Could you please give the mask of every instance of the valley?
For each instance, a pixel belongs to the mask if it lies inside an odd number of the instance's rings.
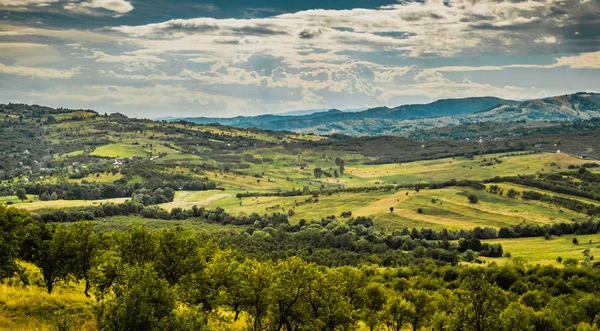
[[[595,159],[600,142],[573,130],[574,125],[585,127],[594,135],[595,119],[556,125],[514,126],[514,130],[543,130],[539,133],[515,134],[502,140],[486,138],[486,124],[475,125],[470,137],[482,136],[481,140],[440,138],[441,131],[414,131],[424,139],[384,136],[355,138],[343,135],[319,135],[205,124],[132,119],[119,114],[103,115],[90,111],[60,110],[36,106],[12,104],[0,106],[1,131],[4,161],[0,173],[0,202],[9,210],[20,211],[41,222],[40,230],[74,237],[86,227],[106,243],[119,248],[99,248],[93,277],[107,277],[113,252],[126,259],[124,244],[139,235],[163,242],[197,238],[214,243],[215,252],[211,265],[234,250],[257,268],[272,262],[282,269],[286,263],[308,263],[301,268],[351,268],[381,275],[411,268],[414,282],[424,276],[422,263],[433,263],[440,268],[486,268],[497,273],[516,265],[547,266],[560,269],[591,266],[600,236],[600,191],[600,166]],[[72,272],[57,276],[55,289],[47,296],[40,287],[48,286],[47,272],[40,259],[23,257],[18,262],[19,276],[9,277],[0,291],[0,329],[51,329],[60,315],[76,329],[94,330],[94,304],[82,294],[82,284]],[[240,321],[231,317],[233,306],[217,300],[219,308],[204,313],[212,330],[244,329],[254,319],[251,309],[244,312]],[[367,330],[365,319],[356,317],[356,329]]]

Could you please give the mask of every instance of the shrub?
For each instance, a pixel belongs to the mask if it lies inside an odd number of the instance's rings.
[[[468,198],[469,202],[474,204],[477,203],[478,203],[479,199],[476,195],[471,193],[472,194],[469,194]]]

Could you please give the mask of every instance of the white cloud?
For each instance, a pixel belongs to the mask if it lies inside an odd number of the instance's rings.
[[[72,78],[80,73],[81,68],[75,68],[66,70],[62,70],[49,68],[42,68],[19,66],[7,66],[1,63],[0,64],[0,74],[13,75],[23,76],[28,77],[34,78],[49,79],[67,79]]]
[[[20,7],[25,8],[29,6],[33,6],[42,7],[59,1],[61,0],[0,0],[0,8],[1,6],[12,7]]]
[[[72,2],[65,5],[64,9],[70,12],[79,14],[94,15],[102,14],[98,10],[103,10],[112,12],[118,15],[122,15],[128,13],[134,9],[133,5],[129,2],[124,0],[86,0],[88,1],[76,2]]]
[[[559,39],[546,33],[546,28],[539,23],[546,18],[547,12],[554,4],[554,0],[511,2],[455,0],[449,8],[438,1],[408,2],[376,9],[326,10],[311,10],[259,19],[218,19],[210,18],[182,19],[137,26],[121,26],[113,29],[135,38],[130,41],[155,52],[192,51],[214,51],[217,45],[220,53],[232,53],[238,51],[262,51],[279,54],[285,54],[294,49],[317,48],[331,52],[352,51],[370,52],[389,51],[403,52],[409,57],[436,56],[452,56],[460,54],[474,54],[504,52],[526,52],[532,45],[557,43]],[[540,29],[536,30],[518,28],[532,23],[540,24]],[[396,37],[393,33],[402,33],[403,37]],[[562,23],[557,22],[553,27],[557,27]]]
[[[541,36],[541,37],[534,39],[534,43],[541,44],[555,44],[559,43],[558,39],[554,36]]]
[[[600,51],[598,52],[584,53],[579,55],[573,56],[567,56],[558,58],[555,66],[567,66],[571,68],[575,68],[580,69],[585,68],[596,69],[600,69]]]
[[[57,29],[35,28],[4,24],[0,24],[0,36],[13,37],[21,37],[34,36],[56,38],[56,39],[86,43],[114,43],[124,38],[114,33],[85,30],[71,29]]]

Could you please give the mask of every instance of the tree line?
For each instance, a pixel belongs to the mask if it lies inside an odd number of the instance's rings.
[[[485,268],[438,264],[433,259],[421,259],[419,263],[397,268],[382,268],[370,265],[355,267],[326,267],[295,257],[263,260],[251,257],[241,251],[224,248],[200,235],[175,228],[153,231],[140,227],[113,233],[96,233],[91,223],[82,222],[67,226],[37,222],[23,211],[1,207],[0,211],[2,231],[0,245],[12,257],[32,262],[39,268],[43,284],[50,293],[60,284],[74,278],[85,283],[83,291],[94,300],[96,323],[99,330],[209,330],[216,324],[226,324],[242,319],[249,330],[354,330],[362,323],[372,330],[552,330],[592,330],[598,326],[600,307],[600,269],[588,267],[574,267],[530,266],[517,259],[500,266],[493,264]],[[34,279],[19,271],[17,263],[6,263],[7,254],[0,255],[2,278],[16,277],[26,286],[35,286]],[[364,227],[368,220],[358,220],[353,223]],[[477,243],[472,241],[461,244],[465,248]]]

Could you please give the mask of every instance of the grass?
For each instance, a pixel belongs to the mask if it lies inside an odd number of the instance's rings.
[[[91,155],[95,156],[117,158],[130,158],[134,156],[139,156],[141,157],[149,155],[145,150],[137,146],[132,145],[118,144],[110,144],[108,145],[101,146],[92,151]]]
[[[586,161],[564,154],[532,154],[506,157],[501,154],[479,156],[471,160],[462,157],[423,161],[400,164],[368,165],[357,165],[346,168],[346,176],[342,177],[351,186],[363,186],[367,184],[373,185],[377,182],[389,184],[394,183],[403,184],[423,182],[440,182],[455,179],[465,179],[480,180],[500,176],[508,176],[532,174],[539,172],[555,172],[564,171],[570,165],[581,165]],[[481,166],[483,159],[489,160],[495,158],[499,158],[503,162],[492,166]]]
[[[505,252],[510,252],[513,258],[522,258],[531,263],[548,264],[558,264],[557,258],[562,257],[563,259],[574,258],[581,261],[583,257],[583,251],[588,248],[592,256],[600,256],[600,234],[593,234],[591,235],[567,235],[559,237],[555,237],[549,240],[542,237],[509,239],[504,239],[484,240],[483,242],[494,244],[498,243],[502,245]],[[580,243],[576,245],[571,242],[575,236]]]
[[[64,208],[83,207],[93,205],[97,205],[105,203],[123,203],[130,198],[113,198],[115,199],[93,200],[66,200],[44,201],[34,200],[31,202],[26,202],[13,205],[16,207],[27,210],[32,211],[47,209],[59,209]]]
[[[143,226],[152,229],[161,229],[171,227],[177,227],[194,232],[216,232],[232,230],[238,230],[241,228],[231,225],[210,224],[199,220],[192,219],[182,220],[167,220],[147,219],[140,216],[115,216],[98,219],[93,221],[95,229],[102,232],[113,231],[124,231],[135,226]]]
[[[123,176],[119,173],[114,174],[110,173],[101,173],[97,174],[91,174],[80,179],[66,179],[70,182],[79,183],[86,181],[90,183],[94,182],[99,183],[111,183],[122,178]]]
[[[388,192],[380,191],[361,193],[338,193],[330,195],[321,194],[316,202],[306,202],[311,196],[279,197],[251,197],[236,199],[236,193],[245,191],[233,190],[218,190],[197,192],[185,191],[177,192],[174,201],[160,206],[168,210],[178,207],[186,209],[195,206],[213,208],[221,207],[233,215],[256,213],[262,215],[277,212],[286,213],[292,208],[295,214],[289,218],[292,224],[302,219],[313,220],[332,215],[339,217],[342,212],[351,211],[354,216],[368,216],[373,218],[376,225],[383,229],[390,231],[407,227],[442,229],[471,229],[475,227],[500,227],[528,223],[545,224],[560,222],[584,221],[588,219],[586,215],[541,202],[510,198],[468,188],[452,187],[438,190],[422,190],[418,193],[404,190]],[[475,204],[470,203],[467,198],[471,192],[479,196],[479,202]],[[390,206],[395,209],[390,213]]]
[[[0,284],[0,330],[22,331],[37,330],[43,331],[50,330],[55,330],[59,321],[65,320],[73,330],[96,330],[95,320],[92,309],[94,301],[83,294],[83,284],[61,282],[55,289],[52,294],[48,294],[43,285],[39,271],[33,264],[21,263],[27,270],[26,274],[32,285],[25,287],[18,281],[13,278],[3,284]]]

